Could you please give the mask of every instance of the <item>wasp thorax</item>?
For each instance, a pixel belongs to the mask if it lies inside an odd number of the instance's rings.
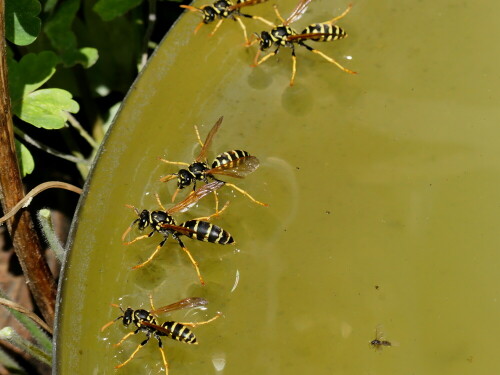
[[[208,167],[206,163],[199,162],[195,162],[189,166],[189,170],[196,178],[196,179],[200,180],[204,179],[204,173],[208,168]]]
[[[169,216],[166,212],[162,211],[153,211],[151,214],[151,218],[152,222],[156,223],[168,221],[169,217]]]

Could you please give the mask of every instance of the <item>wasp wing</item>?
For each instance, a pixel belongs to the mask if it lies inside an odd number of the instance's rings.
[[[237,178],[244,178],[249,174],[253,172],[258,168],[260,164],[258,158],[254,156],[245,156],[240,158],[239,158],[211,169],[207,171],[208,174],[219,175],[224,175]]]
[[[242,8],[248,6],[250,6],[262,3],[268,1],[266,0],[247,0],[233,5],[229,7],[228,8],[229,11],[231,11]]]
[[[203,306],[207,305],[208,301],[206,299],[198,297],[189,297],[191,298],[186,298],[171,304],[161,307],[150,312],[152,314],[157,315],[161,313],[165,313],[182,309]]]
[[[287,41],[308,40],[314,40],[318,41],[323,38],[326,37],[331,36],[335,36],[335,34],[327,33],[306,33],[302,34],[298,34],[292,35],[287,36]]]
[[[164,229],[179,233],[183,235],[189,236],[193,237],[192,236],[197,233],[195,231],[185,227],[171,224],[161,223],[157,225],[162,229]]]
[[[307,9],[307,8],[309,4],[312,0],[300,0],[299,2],[288,18],[285,23],[285,25],[287,25],[291,24],[299,19],[300,19]]]
[[[199,188],[192,192],[182,201],[167,210],[167,213],[170,214],[187,210],[195,204],[202,198],[218,189],[224,185],[224,182],[218,180],[205,184]]]
[[[195,162],[200,162],[205,160],[206,158],[207,153],[211,143],[221,124],[223,120],[223,116],[221,116],[214,125],[207,136],[207,137],[198,156],[196,157]]]
[[[173,333],[172,332],[171,330],[159,325],[153,324],[149,322],[145,321],[141,321],[140,324],[144,326],[149,327],[155,330],[163,333],[168,336],[169,336]]]

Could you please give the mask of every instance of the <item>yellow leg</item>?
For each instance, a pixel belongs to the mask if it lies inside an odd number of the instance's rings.
[[[326,55],[320,51],[315,49],[309,48],[308,48],[310,51],[322,57],[326,60],[335,65],[340,69],[347,73],[352,74],[357,74],[357,72],[353,71],[350,70],[344,67],[335,60],[332,58]]]
[[[351,10],[352,6],[352,4],[349,4],[346,10],[340,15],[324,23],[328,23],[332,24],[339,20],[340,19],[346,16],[349,11]]]
[[[121,344],[131,336],[134,335],[134,332],[130,332],[124,336],[118,343],[113,346],[117,347],[121,345]]]
[[[254,66],[257,66],[263,63],[269,59],[271,57],[276,55],[277,53],[277,51],[275,51],[268,54],[259,60],[260,61],[255,62],[254,60]],[[259,53],[258,53],[255,60],[257,60]],[[260,53],[260,50],[259,51]]]
[[[159,251],[161,249],[162,245],[158,245],[155,250],[148,259],[144,262],[133,267],[132,268],[133,270],[138,269],[143,267],[151,261],[156,255]]]
[[[262,17],[256,16],[252,16],[252,19],[255,19],[260,21],[273,28],[277,26],[273,23]]]
[[[125,245],[129,245],[138,241],[149,237],[149,235],[141,235],[143,236],[139,236],[132,240],[132,241],[122,243]],[[127,231],[122,238],[123,241],[124,236],[129,232]]]
[[[168,364],[166,358],[166,357],[162,348],[160,346],[159,348],[161,354],[162,358],[162,359],[165,369],[165,374],[168,375]]]
[[[181,189],[177,188],[173,195],[172,194],[172,198],[171,202],[173,203],[177,195]]]
[[[292,76],[290,82],[290,86],[293,86],[294,84],[295,77],[296,73],[296,56],[294,52],[292,52]]]
[[[209,216],[204,217],[200,217],[193,220],[201,220],[208,221],[215,217],[219,216],[221,214],[225,211],[229,204],[229,200],[223,207],[220,211],[218,210],[213,214]]]
[[[248,39],[246,28],[244,24],[240,18],[241,17],[236,17],[235,19],[239,24],[243,32],[245,41],[245,45],[249,45],[250,43]]]
[[[164,211],[166,211],[165,207],[163,206],[158,193],[155,193],[155,197],[160,208]]]
[[[124,366],[132,360],[137,353],[142,347],[142,345],[139,345],[131,355],[126,361],[116,366],[115,365],[115,370],[116,369],[120,368]]]
[[[233,184],[227,183],[226,182],[226,186],[231,187],[236,190],[238,191],[245,196],[255,203],[266,207],[268,206],[268,204],[258,201],[255,199],[248,193],[242,189]]]
[[[224,20],[225,19],[220,19],[217,23],[212,31],[209,35],[211,38],[214,35]]]
[[[161,161],[168,164],[174,165],[189,166],[190,164],[183,162],[176,162],[167,160],[163,158],[160,158]]]
[[[277,16],[280,19],[281,23],[281,24],[285,24],[286,22],[285,18],[284,20],[283,18],[280,14],[278,10],[278,9],[277,5],[274,5],[274,9]]]
[[[221,313],[217,313],[214,317],[206,321],[198,322],[186,322],[180,323],[180,324],[194,328],[195,327],[201,325],[207,324],[215,320],[221,316]]]
[[[201,147],[203,147],[204,144],[202,140],[201,139],[198,128],[196,125],[194,126],[198,141]]]
[[[205,283],[201,275],[198,265],[198,263],[196,262],[188,249],[182,246],[181,245],[182,250],[187,254],[191,262],[195,268],[197,274],[201,284],[204,285],[205,285]]]
[[[151,311],[152,311],[156,310],[153,303],[153,297],[151,293],[149,296],[149,298],[151,307]]]

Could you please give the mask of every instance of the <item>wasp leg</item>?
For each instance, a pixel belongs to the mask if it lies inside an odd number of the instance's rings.
[[[165,207],[163,206],[158,193],[155,193],[155,197],[160,208],[164,211],[166,211]]]
[[[177,235],[173,235],[174,238],[178,241],[179,245],[182,249],[188,256],[191,262],[195,268],[197,274],[201,284],[204,285],[205,285],[205,283],[200,271],[199,268],[198,264],[194,259],[190,252],[184,245],[182,241]]]
[[[357,74],[357,72],[353,71],[350,70],[344,67],[335,60],[322,52],[309,46],[302,42],[299,42],[299,44],[307,49],[312,52],[322,57],[329,62],[335,65],[340,69],[347,73],[352,74]]]
[[[181,189],[179,188],[177,188],[172,196],[171,202],[173,203],[174,202],[177,195]]]
[[[245,45],[249,45],[250,43],[248,39],[248,37],[245,25],[239,17],[236,17],[235,20],[237,21],[241,28],[243,32],[245,41]],[[253,17],[248,17],[251,18]]]
[[[226,202],[222,209],[220,211],[218,210],[213,214],[209,216],[204,217],[200,217],[193,220],[200,220],[208,221],[215,217],[219,216],[221,214],[225,211],[229,204],[229,200],[228,202]]]
[[[132,240],[132,241],[122,243],[125,245],[129,245],[138,241],[152,236],[153,233],[154,235],[154,231],[149,234],[145,235],[143,235],[139,236]],[[123,238],[122,239],[123,241]]]
[[[212,31],[209,35],[211,37],[213,36],[221,25],[223,23],[224,19],[220,19],[217,23]]]
[[[143,267],[153,259],[162,247],[166,241],[167,239],[166,237],[156,248],[155,250],[147,260],[142,263],[131,268],[134,270]]]
[[[324,23],[334,24],[332,23],[334,23],[340,19],[346,16],[349,11],[351,10],[352,6],[352,4],[349,4],[346,10],[340,15]]]
[[[168,365],[165,354],[161,346],[159,348],[162,358],[163,363],[165,368],[165,374],[168,375]]]
[[[254,59],[254,63],[252,66],[252,67],[256,67],[259,65],[260,65],[266,61],[271,57],[276,55],[278,53],[279,49],[279,46],[275,51],[268,54],[259,60],[258,59],[260,55],[261,50],[259,49]]]
[[[189,166],[190,164],[183,162],[176,162],[167,160],[163,158],[158,159],[165,163],[173,165],[176,165]]]
[[[149,341],[150,337],[149,335],[145,340],[138,345],[138,346],[130,356],[127,360],[120,364],[116,366],[115,365],[115,369],[121,368],[131,361],[140,349]]]
[[[245,196],[255,203],[266,207],[269,206],[268,204],[261,202],[255,199],[248,193],[244,190],[240,188],[235,185],[230,183],[226,183],[226,186],[231,187],[236,190],[238,191]]]
[[[294,84],[295,77],[296,73],[296,61],[297,59],[295,54],[295,50],[296,49],[292,48],[292,76],[290,82],[290,86],[293,86]]]
[[[113,346],[118,347],[119,346],[131,336],[137,333],[136,331],[135,331],[127,333],[117,344],[116,344]]]
[[[278,9],[277,5],[274,5],[274,9],[277,16],[280,20],[282,25],[286,23],[286,21],[280,14],[278,10]]]
[[[156,310],[153,303],[153,297],[151,293],[149,296],[149,298],[151,307],[151,311],[152,311]]]
[[[255,16],[247,14],[240,13],[240,16],[253,19],[258,20],[273,28],[277,26],[273,23],[264,18],[259,16]]]
[[[203,141],[201,139],[198,128],[196,125],[194,126],[198,141],[198,142],[202,148],[204,145]]]
[[[198,322],[184,322],[180,323],[180,324],[194,328],[195,327],[201,325],[207,324],[215,320],[221,316],[221,313],[217,313],[217,315],[206,321]]]

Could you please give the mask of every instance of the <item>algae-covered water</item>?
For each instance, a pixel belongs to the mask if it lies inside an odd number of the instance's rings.
[[[100,156],[74,229],[70,256],[64,275],[56,350],[58,374],[164,374],[155,338],[130,363],[117,371],[112,368],[125,360],[145,336],[131,337],[120,349],[112,346],[129,331],[118,322],[101,334],[100,327],[121,313],[109,304],[149,309],[148,297],[151,292],[158,307],[192,295],[209,299],[208,310],[193,309],[162,316],[158,320],[201,321],[220,311],[224,315],[211,324],[193,329],[201,345],[193,346],[163,339],[171,375],[192,374],[339,374],[492,374],[500,371],[497,343],[500,332],[500,105],[497,37],[499,4],[489,1],[382,1],[354,1],[352,11],[338,23],[349,33],[348,39],[314,45],[359,75],[351,76],[304,49],[297,49],[298,69],[295,88],[288,88],[291,70],[290,51],[285,49],[257,69],[250,67],[256,49],[245,50],[241,31],[235,22],[225,22],[214,37],[208,38],[211,27],[203,27],[196,36],[191,33],[200,20],[195,14],[186,14],[171,31],[127,99]],[[225,119],[212,145],[209,158],[229,149],[244,149],[259,157],[262,166],[243,181],[230,180],[271,206],[261,208],[230,189],[220,190],[221,201],[231,200],[228,210],[214,222],[229,231],[237,242],[234,247],[185,240],[208,284],[202,288],[188,259],[171,239],[151,265],[135,272],[129,269],[147,258],[161,240],[160,235],[123,247],[119,236],[136,217],[124,204],[156,210],[155,192],[167,203],[176,185],[159,183],[159,177],[176,170],[158,161],[158,157],[190,162],[199,150],[193,127],[198,124],[203,137],[221,114]],[[342,13],[348,1],[314,0],[303,17],[292,26],[299,29]],[[187,213],[175,216],[180,221],[212,212],[214,199],[207,197]],[[378,326],[394,345],[378,351],[369,346]],[[247,10],[274,20],[273,1]],[[278,6],[285,17],[292,11],[296,0],[281,0]],[[267,29],[253,20],[246,22],[250,32]]]

